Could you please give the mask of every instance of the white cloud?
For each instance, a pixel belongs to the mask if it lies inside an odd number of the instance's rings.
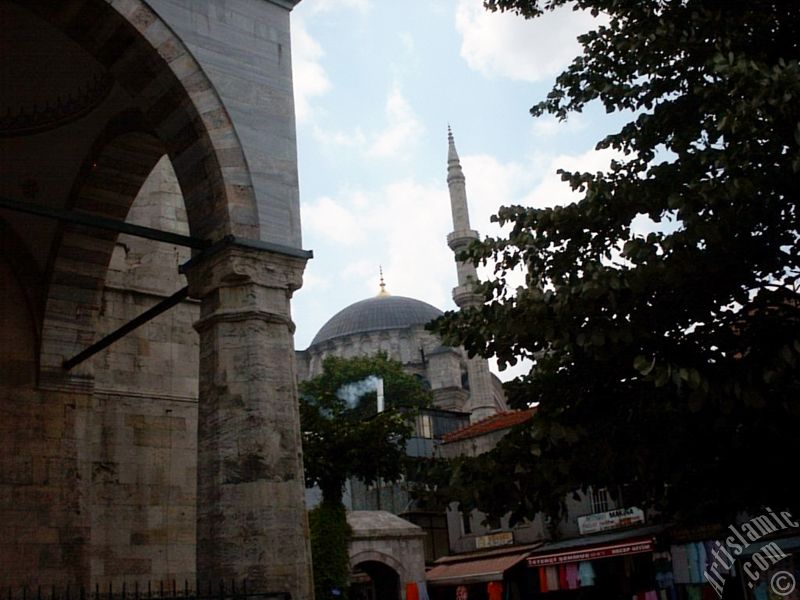
[[[446,234],[452,229],[449,220],[449,197],[444,184],[426,185],[410,180],[396,180],[375,191],[359,190],[345,190],[334,198],[322,198],[303,208],[303,222],[309,237],[316,240],[313,245],[348,242],[351,247],[336,260],[340,265],[336,276],[339,284],[360,292],[361,299],[377,292],[378,266],[383,265],[388,290],[393,294],[415,297],[443,308],[449,304],[450,289],[455,283],[455,270],[452,253],[446,245]]]
[[[293,77],[296,117],[299,122],[307,121],[311,113],[310,101],[312,97],[323,95],[331,89],[332,85],[320,61],[324,54],[322,47],[308,32],[302,19],[296,16],[293,20],[292,38],[293,42]]]
[[[473,229],[479,230],[482,235],[497,235],[500,231],[499,226],[490,222],[490,217],[498,212],[499,207],[520,203],[525,194],[532,189],[536,182],[540,171],[533,166],[532,161],[503,163],[490,155],[480,154],[463,156],[461,161],[465,173],[471,225]]]
[[[398,35],[405,51],[409,53],[413,52],[415,49],[415,42],[414,38],[412,34],[408,32],[400,32]]]
[[[363,148],[367,143],[367,137],[359,126],[353,131],[349,132],[338,130],[331,130],[315,125],[313,128],[313,133],[315,140],[327,146],[335,146],[351,148]]]
[[[563,7],[532,20],[526,20],[515,14],[486,11],[481,0],[459,0],[456,10],[456,28],[462,37],[460,54],[470,67],[488,77],[501,77],[523,81],[538,81],[558,73],[581,51],[576,37],[592,28],[597,23],[589,13],[572,11],[570,6]]]
[[[584,130],[588,127],[585,120],[579,113],[571,114],[567,121],[559,121],[554,115],[543,115],[538,117],[533,120],[532,131],[537,137],[547,139],[560,135],[576,133]]]
[[[330,289],[331,285],[330,279],[318,274],[310,268],[309,268],[304,271],[303,278],[303,288],[306,292],[311,290],[320,291]],[[313,265],[313,262],[309,264]]]
[[[423,126],[400,90],[398,85],[394,85],[388,96],[385,107],[387,122],[387,127],[374,137],[367,152],[371,156],[383,158],[399,156],[408,151],[424,131]]]
[[[305,0],[303,4],[312,14],[344,10],[354,10],[360,13],[365,13],[373,8],[372,0]]]
[[[604,150],[591,150],[579,155],[559,155],[553,158],[544,171],[545,175],[539,184],[522,200],[522,204],[539,208],[568,204],[579,200],[581,195],[570,188],[568,182],[562,181],[561,176],[555,172],[559,169],[577,172],[589,172],[606,171],[609,167],[611,160],[622,156],[617,151],[606,149]]]
[[[312,203],[304,210],[303,221],[306,227],[319,235],[339,244],[348,245],[356,244],[364,239],[364,230],[357,217],[350,209],[339,202],[329,197],[321,197]]]
[[[384,106],[385,120],[383,128],[365,132],[360,126],[351,131],[329,129],[316,125],[313,129],[313,135],[318,142],[326,146],[357,151],[361,152],[365,157],[382,159],[387,158],[397,159],[411,157],[413,148],[425,130],[416,113],[406,99],[399,86],[395,82],[390,89]]]

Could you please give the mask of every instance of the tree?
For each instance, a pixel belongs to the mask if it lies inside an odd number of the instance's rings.
[[[502,366],[524,356],[533,360],[533,369],[507,387],[512,406],[540,405],[530,424],[508,435],[482,465],[463,466],[460,476],[473,486],[476,505],[497,515],[511,509],[517,518],[544,510],[559,517],[566,494],[589,486],[623,488],[625,503],[657,507],[667,516],[690,521],[713,518],[728,523],[737,511],[770,506],[798,509],[800,499],[787,482],[800,449],[800,304],[797,293],[800,249],[798,197],[800,186],[800,6],[796,2],[668,0],[484,0],[489,10],[514,11],[529,19],[567,4],[602,17],[595,29],[579,38],[583,51],[558,78],[550,94],[530,110],[534,117],[549,113],[562,120],[597,100],[609,111],[631,114],[631,121],[596,145],[620,153],[606,173],[561,172],[562,178],[583,196],[577,203],[553,208],[504,207],[493,220],[510,227],[508,235],[474,244],[463,258],[495,266],[495,279],[481,286],[487,302],[479,309],[446,314],[433,328],[451,344],[464,344],[470,353],[498,356]],[[494,467],[514,474],[506,496],[490,495]],[[507,275],[516,268],[525,270],[525,286],[510,290]],[[633,221],[644,216],[659,224],[652,233],[638,234]]]
[[[431,404],[431,396],[414,376],[406,373],[400,363],[388,359],[385,354],[369,357],[359,357],[347,359],[331,356],[324,360],[322,374],[300,385],[300,409],[306,483],[308,487],[319,486],[326,502],[340,503],[347,478],[355,477],[367,484],[375,483],[379,478],[386,481],[396,481],[401,477],[405,454],[405,442],[414,430],[407,413]],[[376,392],[368,378],[382,378],[384,387],[385,411],[376,415]]]
[[[323,362],[323,373],[300,385],[300,408],[306,487],[320,486],[323,497],[322,503],[309,514],[316,598],[331,598],[331,588],[337,587],[345,600],[348,581],[348,543],[350,532],[341,500],[346,480],[355,476],[368,485],[379,481],[396,481],[403,475],[405,462],[405,443],[413,431],[410,417],[417,409],[431,404],[431,396],[414,376],[406,373],[400,363],[388,359],[384,353],[376,356],[350,358],[328,357]],[[385,411],[377,414],[375,380],[383,379]]]

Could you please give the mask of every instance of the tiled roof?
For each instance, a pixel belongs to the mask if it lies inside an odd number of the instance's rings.
[[[518,424],[525,422],[531,418],[535,412],[537,408],[531,408],[526,410],[501,412],[469,425],[461,429],[444,435],[443,442],[448,443],[480,436],[492,432],[510,428]]]

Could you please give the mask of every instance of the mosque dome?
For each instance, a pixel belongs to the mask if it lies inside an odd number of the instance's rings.
[[[439,309],[423,301],[401,296],[394,296],[384,292],[377,296],[354,303],[335,314],[319,331],[311,343],[312,347],[332,339],[356,334],[384,330],[402,329],[424,325],[444,314]]]

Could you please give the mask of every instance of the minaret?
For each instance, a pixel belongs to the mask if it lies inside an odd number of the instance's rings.
[[[480,239],[477,231],[470,229],[465,180],[451,130],[448,125],[448,157],[447,180],[450,196],[454,230],[447,237],[448,245],[456,256],[467,248],[475,240]],[[467,360],[467,368],[470,387],[470,396],[466,410],[470,412],[470,421],[475,422],[498,412],[493,397],[493,387],[487,359],[477,356]],[[480,306],[483,302],[482,296],[476,292],[474,287],[478,280],[475,266],[470,262],[456,260],[458,284],[453,290],[453,300],[461,310]]]

